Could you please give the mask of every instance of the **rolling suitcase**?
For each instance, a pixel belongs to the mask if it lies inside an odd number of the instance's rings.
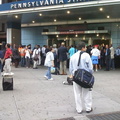
[[[13,90],[13,77],[11,76],[4,76],[2,80],[2,86],[4,91],[9,90]]]

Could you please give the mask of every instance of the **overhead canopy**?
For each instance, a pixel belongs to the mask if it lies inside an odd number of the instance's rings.
[[[21,22],[23,28],[24,27],[38,26],[55,25],[74,24],[83,24],[84,22],[91,23],[95,23],[114,22],[120,22],[120,9],[119,11],[120,5],[120,0],[81,0],[77,0],[74,2],[76,0],[68,0],[68,1],[62,0],[56,1],[60,4],[56,4],[56,2],[54,5],[48,0],[48,3],[44,0],[44,4],[43,6],[39,6],[40,4],[38,6],[35,6],[35,4],[37,5],[37,3],[35,3],[33,7],[27,7],[22,8],[24,2],[25,3],[28,5],[30,4],[32,6],[32,2],[38,2],[36,1],[40,2],[41,1],[39,0],[26,0],[26,2],[24,1],[15,2],[6,4],[0,5],[0,21],[1,23],[8,22]],[[69,1],[72,1],[71,3],[67,2]],[[19,8],[16,7],[20,6],[19,7]],[[46,5],[49,4],[51,5]]]

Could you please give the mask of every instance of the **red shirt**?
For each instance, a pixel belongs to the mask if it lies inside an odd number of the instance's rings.
[[[9,48],[7,48],[5,54],[4,58],[6,59],[11,57],[12,53],[11,49]]]

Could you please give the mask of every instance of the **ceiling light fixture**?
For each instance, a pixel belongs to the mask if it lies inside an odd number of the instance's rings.
[[[99,35],[100,34],[95,35],[98,37]]]
[[[17,14],[16,16],[15,14],[15,18],[18,18]]]
[[[110,17],[111,16],[107,16],[108,20]]]
[[[67,11],[67,14],[70,14],[70,11]]]
[[[40,16],[42,16],[41,12],[39,15]]]
[[[54,19],[54,23],[55,22],[58,20]]]
[[[75,36],[76,37],[78,37],[77,33]]]
[[[102,40],[106,39],[104,38],[106,37],[102,36]]]
[[[84,35],[83,38],[84,41],[86,39]]]
[[[32,23],[35,23],[35,21],[32,21]]]
[[[103,8],[99,8],[100,11],[103,11]]]

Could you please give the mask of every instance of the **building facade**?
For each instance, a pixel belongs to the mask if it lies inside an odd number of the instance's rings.
[[[102,43],[107,44],[112,44],[115,48],[120,45],[120,18],[119,14],[120,0],[113,0],[115,1],[109,0],[54,0],[1,0],[0,3],[1,3],[0,8],[0,43],[5,42],[13,44],[21,44],[26,45],[30,44],[34,47],[36,44],[43,45],[50,45],[55,44],[53,43],[60,44],[64,40],[67,46],[74,44],[74,45],[78,43],[80,41],[84,41],[87,45],[102,44]]]

